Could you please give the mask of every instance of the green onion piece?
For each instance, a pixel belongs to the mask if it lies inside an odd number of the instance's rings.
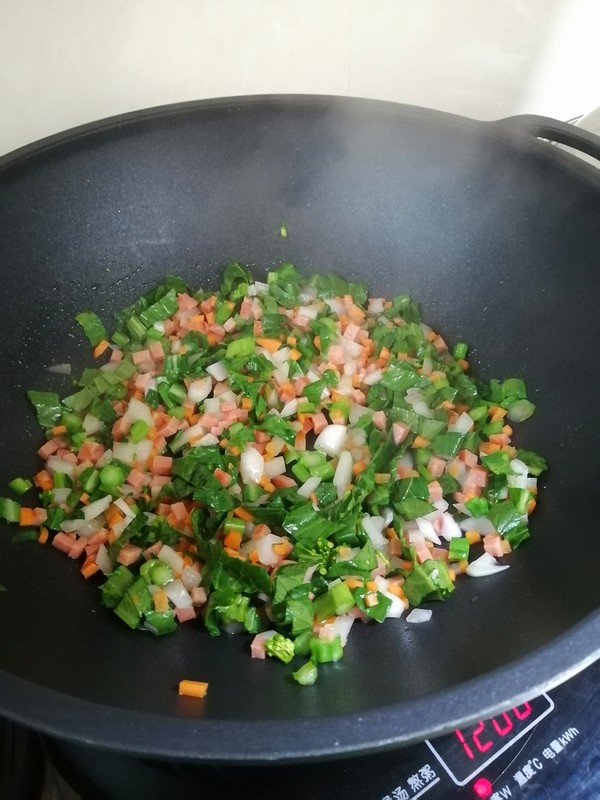
[[[286,238],[287,238],[288,234],[287,227],[283,223],[280,227],[280,233],[281,237]]]
[[[145,613],[144,618],[144,627],[156,636],[172,633],[177,629],[177,624],[175,620],[173,611],[169,609],[162,612],[151,610]]]
[[[465,359],[468,351],[468,345],[463,342],[459,342],[454,346],[453,353],[454,360]]]
[[[340,635],[338,633],[332,640],[328,641],[313,635],[310,640],[310,644],[311,660],[315,663],[325,663],[339,661],[343,656],[343,648]]]
[[[140,569],[140,574],[146,582],[160,587],[164,587],[173,580],[174,575],[172,567],[168,564],[159,559],[150,559],[143,564]]]
[[[347,613],[355,604],[354,598],[351,591],[345,582],[340,582],[330,587],[329,594],[333,602],[335,615],[342,615]]]
[[[15,543],[24,542],[30,542],[38,540],[39,532],[35,530],[31,529],[25,530],[20,530],[15,533],[12,537],[11,541]]]
[[[9,487],[16,493],[20,495],[25,494],[28,490],[32,488],[33,483],[29,480],[21,477],[17,477],[9,483]]]
[[[224,530],[225,534],[232,533],[236,533],[243,534],[245,529],[246,524],[244,520],[234,517],[228,517],[224,523]]]
[[[103,604],[110,609],[116,608],[128,589],[134,582],[134,575],[124,566],[119,566],[101,587]]]
[[[150,428],[149,424],[144,420],[138,418],[133,424],[130,429],[129,434],[131,441],[135,444],[139,443],[147,434]]]
[[[470,545],[468,539],[456,537],[450,540],[449,549],[449,561],[459,561],[468,559],[469,555]]]
[[[301,685],[305,686],[308,685],[312,685],[316,682],[318,675],[318,669],[315,663],[311,660],[309,660],[299,668],[299,669],[292,673],[292,677]]]
[[[125,476],[121,467],[115,464],[107,464],[100,471],[99,475],[102,488],[108,492],[112,492],[122,485],[125,479]]]
[[[82,327],[92,347],[96,347],[101,341],[108,339],[107,334],[103,324],[97,315],[92,312],[82,312],[75,317],[75,319]]]
[[[10,523],[18,523],[20,518],[20,509],[21,507],[19,503],[9,498],[0,498],[0,518],[1,518]]]

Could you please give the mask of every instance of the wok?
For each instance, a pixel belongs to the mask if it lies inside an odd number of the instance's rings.
[[[595,363],[600,331],[600,172],[537,137],[556,139],[600,157],[600,141],[558,122],[528,117],[490,124],[412,107],[373,101],[298,96],[230,99],[159,108],[89,125],[17,151],[0,161],[0,267],[2,278],[1,354],[3,389],[1,484],[34,471],[41,434],[24,394],[29,387],[69,393],[71,379],[45,371],[50,364],[71,362],[75,374],[87,363],[90,351],[73,319],[79,310],[95,309],[105,320],[171,271],[197,286],[216,286],[221,268],[232,259],[250,264],[258,274],[281,260],[293,260],[303,271],[331,271],[366,282],[376,294],[410,293],[421,305],[425,319],[452,342],[469,341],[473,373],[482,378],[524,376],[538,412],[516,433],[516,444],[543,453],[551,463],[532,522],[532,538],[510,557],[510,570],[487,579],[464,579],[449,602],[435,605],[431,623],[412,627],[399,619],[353,631],[343,661],[322,671],[316,686],[303,688],[288,680],[280,663],[251,660],[246,636],[211,637],[191,623],[164,640],[131,631],[98,604],[98,580],[82,581],[77,565],[50,547],[13,543],[5,525],[0,538],[0,580],[9,590],[0,595],[0,713],[38,729],[72,741],[157,757],[217,761],[299,760],[378,750],[433,735],[520,702],[568,678],[600,655],[597,486],[599,373]],[[182,677],[209,681],[210,690],[204,702],[179,698],[175,687]],[[284,221],[290,235],[278,235]]]

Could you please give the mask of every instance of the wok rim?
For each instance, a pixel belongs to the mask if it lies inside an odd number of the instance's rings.
[[[440,736],[456,727],[491,716],[558,686],[600,658],[600,612],[594,612],[562,635],[528,655],[484,675],[435,694],[381,708],[338,715],[269,720],[233,720],[197,719],[147,713],[101,704],[49,689],[0,670],[0,711],[10,719],[57,738],[132,755],[200,762],[249,764],[290,763],[364,755]],[[116,115],[80,125],[27,144],[0,157],[0,175],[32,157],[98,133],[150,119],[171,118],[194,111],[278,103],[290,106],[369,106],[403,111],[414,119],[432,119],[514,143],[532,154],[549,147],[532,135],[505,125],[506,120],[484,122],[446,112],[382,100],[326,95],[274,94],[214,98],[157,106]],[[596,186],[597,174],[575,156],[554,148],[553,156],[586,183],[592,178]],[[510,686],[519,686],[518,691],[505,691]],[[244,748],[235,747],[243,740]]]

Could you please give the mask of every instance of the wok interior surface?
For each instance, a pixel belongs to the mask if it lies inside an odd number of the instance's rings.
[[[188,624],[163,640],[131,631],[100,605],[96,580],[82,581],[77,565],[50,547],[12,543],[7,525],[0,536],[0,580],[9,590],[0,596],[0,705],[2,712],[61,735],[140,752],[196,758],[293,758],[385,746],[448,728],[453,722],[514,701],[598,654],[598,544],[596,488],[600,430],[595,414],[599,385],[595,356],[599,333],[600,185],[592,170],[545,143],[505,134],[500,127],[403,106],[375,102],[296,97],[197,103],[111,121],[30,149],[0,164],[0,265],[4,298],[0,340],[3,386],[1,484],[39,468],[35,452],[43,439],[25,395],[28,387],[70,393],[71,379],[45,371],[52,363],[71,362],[75,376],[90,359],[89,348],[73,319],[80,310],[95,310],[110,327],[111,314],[173,272],[197,286],[216,287],[224,265],[234,259],[252,266],[258,278],[269,266],[291,259],[303,272],[330,271],[365,283],[376,296],[409,292],[420,305],[425,319],[451,342],[468,341],[472,371],[481,378],[523,376],[538,410],[531,420],[516,429],[515,444],[541,453],[550,461],[531,526],[532,538],[509,558],[510,570],[484,580],[461,578],[449,603],[434,605],[431,623],[413,627],[397,619],[380,626],[354,626],[343,661],[322,669],[315,687],[299,688],[279,662],[251,660],[246,636],[210,638],[199,625]],[[175,690],[182,677],[210,682],[208,697],[202,703],[180,699]],[[290,235],[278,235],[283,222]]]

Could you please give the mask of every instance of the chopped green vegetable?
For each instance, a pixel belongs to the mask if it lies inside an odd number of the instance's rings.
[[[75,317],[76,321],[80,324],[89,340],[92,347],[95,347],[102,341],[109,338],[103,324],[97,315],[93,312],[82,312]]]
[[[289,663],[294,658],[294,645],[293,641],[285,637],[281,633],[277,633],[265,641],[265,651],[268,656],[278,659],[285,663]]]

